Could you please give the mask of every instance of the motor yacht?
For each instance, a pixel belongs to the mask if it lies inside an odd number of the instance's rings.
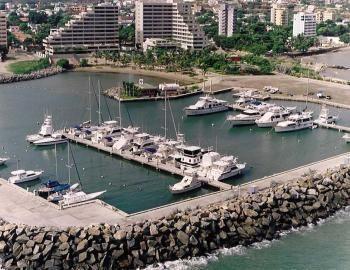
[[[121,136],[115,141],[112,147],[113,147],[113,149],[122,151],[123,150],[129,149],[132,147],[132,143],[136,135],[139,134],[139,128],[137,127],[130,127],[130,126],[126,128],[123,128]]]
[[[174,156],[174,160],[177,167],[178,166],[183,170],[190,168],[194,168],[198,167],[201,161],[203,153],[201,147],[195,146],[189,146],[181,145],[177,147],[178,154]]]
[[[230,178],[239,174],[245,169],[246,165],[245,163],[240,164],[236,161],[238,160],[232,156],[225,156],[221,157],[219,153],[215,152],[210,152],[203,155],[202,161],[198,170],[198,176],[208,179],[212,181],[221,181]]]
[[[26,136],[26,140],[31,143],[44,138],[47,137],[51,136],[53,132],[52,117],[51,115],[47,115],[38,133]]]
[[[334,123],[338,120],[338,116],[332,115],[330,115],[329,109],[324,106],[322,106],[322,108],[318,117],[314,122],[316,124],[336,124]]]
[[[67,140],[65,136],[59,133],[53,133],[51,136],[43,138],[39,140],[33,142],[34,145],[39,146],[47,146],[60,144],[67,143]]]
[[[236,115],[230,115],[225,119],[228,121],[234,126],[243,125],[251,125],[255,123],[255,121],[261,117],[261,112],[257,110],[253,109],[250,109],[243,111],[243,113]]]
[[[200,97],[199,100],[193,105],[191,105],[185,108],[185,112],[187,116],[201,115],[214,113],[219,112],[226,111],[230,108],[227,105],[227,101],[217,99],[213,97],[206,95],[208,96]]]
[[[310,128],[313,126],[312,112],[303,112],[299,113],[293,114],[288,117],[286,121],[279,122],[275,127],[275,132],[286,132],[295,131],[303,129]]]
[[[43,171],[36,171],[28,170],[30,171],[20,170],[15,170],[17,171],[12,171],[11,174],[12,175],[8,180],[10,183],[15,184],[26,182],[38,179],[43,173]]]
[[[198,178],[198,176],[195,169],[188,169],[184,172],[184,176],[183,178],[180,182],[173,185],[174,186],[169,186],[169,188],[172,194],[180,194],[191,191],[197,189],[201,187],[202,183]]]
[[[235,110],[244,111],[242,110],[248,109],[249,106],[254,104],[257,105],[261,103],[260,101],[256,101],[256,100],[250,97],[240,97],[232,104],[232,108]]]
[[[276,106],[271,108],[270,108],[268,112],[266,112],[263,116],[256,120],[255,121],[258,127],[274,127],[278,123],[287,119],[287,118],[292,112],[296,110],[296,107],[285,108],[280,106]]]
[[[132,152],[136,154],[139,154],[145,151],[155,151],[157,147],[157,146],[149,134],[145,133],[139,133],[141,134],[136,134],[132,142],[131,143],[132,148]]]

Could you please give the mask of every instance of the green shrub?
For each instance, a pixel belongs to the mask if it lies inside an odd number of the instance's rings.
[[[17,74],[28,74],[32,72],[47,68],[48,67],[50,66],[50,63],[48,58],[45,58],[38,60],[22,61],[13,63],[9,65],[9,70],[14,73]]]
[[[68,69],[70,66],[70,64],[68,60],[63,58],[64,59],[59,59],[56,64],[58,65],[56,66],[59,66],[65,69]]]

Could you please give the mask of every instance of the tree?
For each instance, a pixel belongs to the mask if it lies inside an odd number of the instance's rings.
[[[301,52],[307,52],[309,48],[313,46],[315,44],[316,40],[315,38],[311,37],[306,37],[303,35],[298,35],[298,36],[292,39],[292,45],[294,48],[295,49]]]
[[[61,59],[59,59],[56,64],[58,65],[56,66],[59,66],[65,69],[66,69],[70,68],[70,64],[68,60],[63,58]]]
[[[16,12],[11,12],[8,16],[7,20],[9,25],[11,26],[15,26],[20,24],[21,23],[20,18],[17,14]]]
[[[120,43],[123,44],[130,43],[134,43],[135,31],[135,26],[134,24],[130,24],[132,25],[122,27],[119,31],[119,35]]]
[[[36,44],[42,44],[43,39],[45,39],[50,33],[51,26],[48,24],[41,24],[43,25],[39,26],[38,30],[34,37],[34,40]]]
[[[80,65],[81,67],[85,67],[88,66],[88,60],[84,58],[80,60]]]
[[[48,17],[46,13],[41,11],[36,11],[32,10],[30,11],[28,16],[29,22],[36,24],[40,24],[47,23]]]
[[[339,39],[341,40],[339,41],[341,41],[348,44],[350,43],[350,34],[348,33],[341,35]]]

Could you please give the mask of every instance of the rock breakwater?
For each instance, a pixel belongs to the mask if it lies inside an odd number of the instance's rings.
[[[26,74],[22,74],[4,75],[0,76],[0,84],[4,84],[9,83],[24,81],[38,79],[58,74],[59,73],[63,73],[64,69],[60,67],[50,67],[48,68]]]
[[[232,247],[238,245],[249,245],[256,242],[278,238],[282,231],[316,222],[331,215],[350,203],[350,167],[340,167],[321,175],[312,173],[283,185],[277,185],[254,194],[249,194],[201,209],[172,213],[158,220],[146,221],[126,226],[100,224],[83,228],[71,227],[64,229],[33,227],[11,224],[1,220],[0,227],[0,250],[3,266],[7,269],[29,268],[38,269],[132,269],[160,262],[204,255],[223,247]]]

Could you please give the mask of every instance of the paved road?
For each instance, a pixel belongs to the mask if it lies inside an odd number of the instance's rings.
[[[133,214],[127,215],[121,211],[115,211],[98,203],[92,203],[67,209],[60,210],[52,204],[27,192],[23,189],[8,183],[4,180],[0,180],[0,217],[11,222],[29,224],[27,225],[67,227],[68,226],[82,226],[104,222],[111,224],[122,224],[151,219],[157,219],[177,210],[183,210],[200,206],[205,206],[228,199],[243,193],[248,192],[249,187],[255,186],[259,190],[269,187],[272,181],[280,183],[284,183],[297,178],[311,170],[315,170],[320,173],[325,172],[327,169],[334,168],[342,164],[349,164],[349,160],[350,152],[330,158],[281,173],[253,181],[230,190],[212,193],[208,195],[199,197]]]

